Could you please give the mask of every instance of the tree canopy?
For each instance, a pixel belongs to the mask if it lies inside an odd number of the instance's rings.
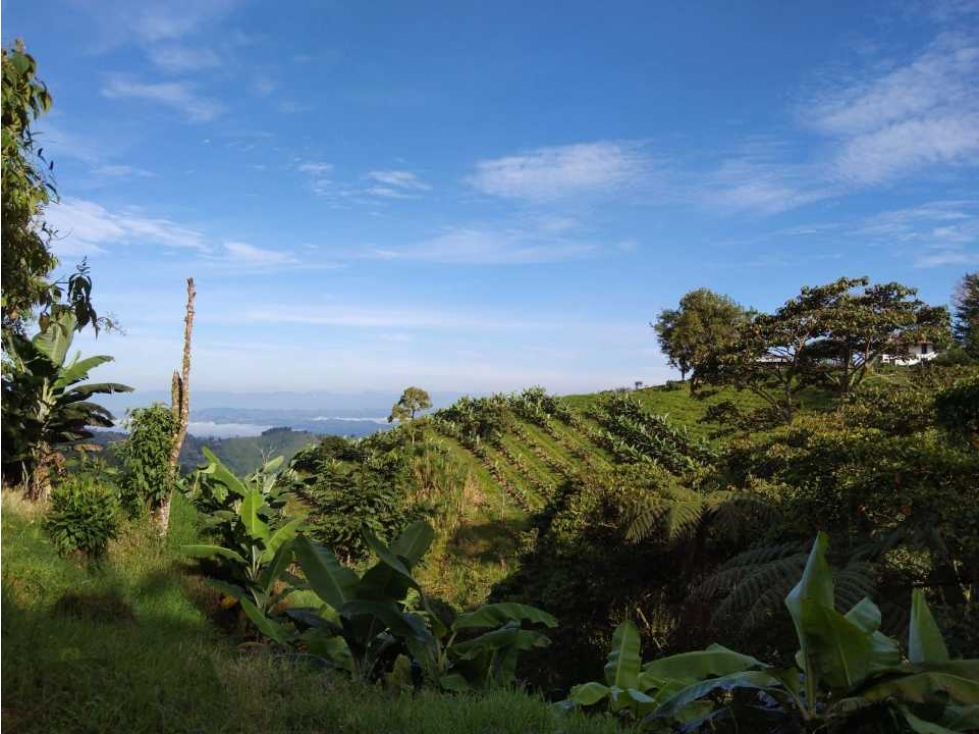
[[[803,288],[799,294],[771,313],[755,313],[740,326],[736,340],[694,364],[695,376],[716,384],[732,384],[762,397],[784,420],[792,420],[799,392],[808,387],[824,387],[843,399],[880,363],[885,355],[906,356],[914,344],[925,341],[943,345],[949,340],[949,313],[944,307],[931,307],[916,297],[916,290],[898,283],[870,284],[868,277],[839,279],[826,285]]]
[[[653,326],[657,334],[660,346],[672,366],[679,370],[684,378],[695,366],[708,360],[713,353],[730,345],[737,339],[739,326],[745,321],[746,314],[743,308],[728,296],[715,293],[704,287],[687,293],[681,300],[678,308],[662,310]]]
[[[973,359],[979,359],[979,272],[973,272],[965,275],[960,282],[954,297],[955,317],[953,330],[955,338],[961,348]]]
[[[398,402],[393,405],[391,412],[388,418],[388,422],[412,420],[415,418],[418,412],[432,407],[430,396],[424,389],[416,387],[408,387],[403,392]]]

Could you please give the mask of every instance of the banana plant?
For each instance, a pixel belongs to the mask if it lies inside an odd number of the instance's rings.
[[[378,561],[361,576],[341,564],[332,551],[301,534],[293,545],[295,554],[311,588],[323,602],[319,608],[294,609],[287,612],[299,626],[306,628],[300,637],[308,652],[322,657],[362,681],[375,677],[379,662],[402,644],[430,681],[447,690],[455,691],[513,683],[519,652],[547,646],[549,639],[537,630],[523,628],[523,622],[552,628],[558,623],[550,614],[526,605],[502,603],[485,605],[474,611],[458,615],[448,627],[432,611],[422,588],[412,574],[434,539],[434,530],[424,520],[412,524],[388,547],[368,533],[364,538]]]
[[[427,627],[417,616],[411,619],[417,630],[416,636],[406,640],[408,649],[429,680],[445,690],[456,691],[512,685],[516,680],[516,667],[520,653],[548,646],[551,640],[538,629],[524,628],[524,623],[550,628],[557,627],[557,620],[550,614],[532,606],[515,603],[484,604],[474,611],[458,615],[450,626],[446,626],[433,614],[426,612]]]
[[[716,645],[704,651],[671,656],[646,664],[638,675],[638,633],[629,622],[617,629],[604,684],[594,682],[575,687],[563,707],[591,706],[607,700],[611,709],[645,716],[644,724],[660,730],[678,723],[690,727],[731,717],[741,726],[757,719],[788,724],[802,731],[821,731],[834,724],[846,726],[862,717],[891,721],[896,731],[947,734],[979,728],[979,660],[951,660],[921,589],[913,592],[908,637],[908,660],[902,661],[898,642],[880,632],[880,610],[866,597],[845,614],[835,610],[832,575],[825,557],[829,538],[821,532],[814,544],[801,579],[786,598],[786,606],[794,622],[800,648],[793,668],[781,669]]]
[[[767,666],[755,658],[732,651],[720,645],[712,645],[705,650],[680,654],[642,664],[640,635],[635,625],[627,620],[619,625],[614,634],[608,660],[604,670],[604,682],[594,681],[576,686],[571,691],[567,700],[559,704],[559,708],[587,707],[605,703],[611,711],[620,715],[638,718],[650,713],[686,688],[710,677],[743,674],[751,676]],[[713,703],[705,700],[691,700],[671,713],[669,723],[689,725],[706,719],[714,709]]]
[[[409,591],[421,589],[411,573],[434,539],[434,530],[426,522],[420,521],[410,525],[389,547],[366,532],[365,539],[378,561],[360,576],[352,569],[343,565],[331,550],[304,535],[298,536],[293,544],[295,556],[306,577],[308,585],[321,601],[320,607],[289,609],[288,614],[303,631],[298,638],[309,653],[323,658],[334,667],[348,672],[359,680],[371,680],[383,656],[401,640],[413,638],[420,633],[405,608]]]
[[[288,628],[268,615],[273,607],[302,583],[292,577],[293,586],[280,585],[281,581],[288,577],[288,568],[292,561],[292,543],[305,518],[297,517],[279,522],[277,527],[270,526],[269,517],[275,514],[267,502],[275,483],[274,472],[282,463],[280,459],[266,464],[263,470],[242,482],[205,448],[210,463],[199,473],[206,477],[207,496],[218,500],[225,509],[215,510],[211,516],[217,523],[218,535],[224,544],[195,544],[182,546],[183,553],[198,558],[215,558],[221,562],[226,579],[208,579],[208,585],[237,600],[248,617],[264,635],[279,643],[287,643],[294,637]]]

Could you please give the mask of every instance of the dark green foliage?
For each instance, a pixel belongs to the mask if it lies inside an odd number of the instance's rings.
[[[364,455],[361,442],[341,436],[329,435],[322,438],[318,444],[308,446],[295,454],[291,463],[292,467],[298,471],[310,474],[315,473],[319,468],[320,464],[331,461],[340,461],[357,462],[362,460]]]
[[[979,451],[979,376],[974,376],[970,379],[964,380],[938,394],[935,399],[936,421],[943,429],[952,435],[963,439],[975,449]]]
[[[133,410],[129,418],[129,435],[121,447],[123,470],[121,485],[124,506],[130,514],[137,514],[146,510],[148,506],[154,506],[170,495],[175,480],[169,465],[169,459],[177,427],[177,422],[172,410],[161,404],[155,404],[151,407]]]
[[[979,271],[964,275],[953,298],[955,310],[954,333],[957,343],[967,356],[973,360],[979,360]]]
[[[489,397],[475,398],[464,397],[449,407],[435,412],[434,417],[436,425],[468,444],[475,444],[481,441],[495,441],[512,423],[514,419],[509,400],[506,396],[498,394]]]
[[[336,456],[352,457],[347,459],[327,458],[317,461],[315,473],[309,478],[301,493],[311,509],[309,520],[311,535],[347,561],[363,558],[368,551],[362,536],[366,531],[385,541],[397,535],[419,512],[407,501],[411,479],[409,455],[406,448],[391,443],[398,440],[385,434],[358,442],[356,450],[349,446],[341,446],[335,441],[323,442],[317,450],[319,455],[324,456],[337,449]],[[304,457],[300,462],[305,466],[310,462]]]
[[[104,555],[110,541],[117,537],[120,523],[118,501],[114,490],[82,478],[77,479],[71,478],[57,486],[52,494],[50,508],[44,520],[44,527],[59,553],[67,555],[78,551],[93,559],[97,559]]]

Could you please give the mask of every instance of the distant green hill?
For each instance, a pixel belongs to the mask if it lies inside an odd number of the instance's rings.
[[[302,449],[319,441],[322,437],[306,431],[299,431],[286,427],[266,429],[260,436],[223,438],[200,438],[188,435],[185,440],[180,457],[181,469],[188,471],[207,462],[201,450],[206,446],[227,466],[238,475],[243,475],[253,472],[262,465],[263,458],[272,458],[283,455],[287,463]]]
[[[306,431],[299,431],[285,427],[268,429],[258,436],[222,438],[201,438],[190,435],[186,436],[180,455],[180,466],[184,473],[206,463],[202,450],[206,446],[224,463],[238,475],[247,475],[260,467],[264,457],[273,458],[282,454],[288,462],[302,449],[319,441],[323,437]],[[109,446],[127,438],[124,432],[98,432],[90,443]],[[111,451],[103,452],[110,464],[116,463],[115,453]]]

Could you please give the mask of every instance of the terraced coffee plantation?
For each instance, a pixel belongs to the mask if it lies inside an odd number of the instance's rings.
[[[429,424],[436,437],[469,465],[490,499],[489,506],[504,508],[507,516],[525,516],[542,510],[566,482],[580,480],[624,464],[653,462],[674,473],[686,472],[710,461],[716,455],[708,436],[719,426],[702,422],[710,405],[733,397],[744,403],[753,403],[750,397],[730,392],[713,396],[703,402],[692,399],[685,384],[629,392],[621,391],[574,397],[556,397],[536,387],[510,396],[498,395],[481,398],[465,398],[433,415]],[[670,418],[671,409],[679,409],[679,419]]]

